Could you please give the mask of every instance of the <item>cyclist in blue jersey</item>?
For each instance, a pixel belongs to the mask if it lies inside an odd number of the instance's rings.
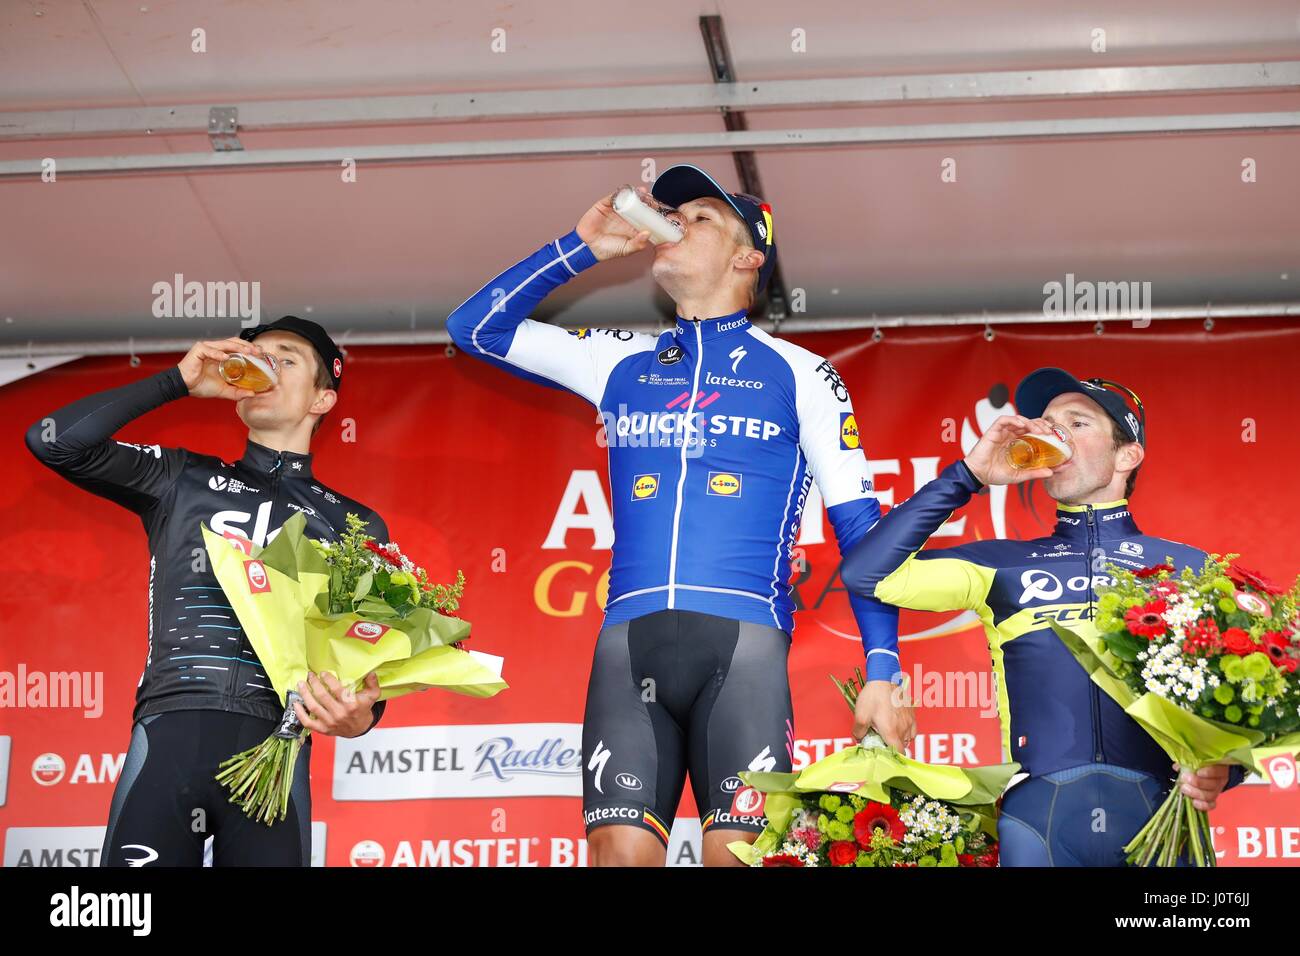
[[[970,452],[885,516],[843,561],[843,580],[851,590],[909,608],[939,611],[963,609],[976,612],[984,625],[997,681],[1004,759],[1018,761],[1027,775],[1005,793],[998,828],[1002,866],[1123,866],[1123,849],[1160,804],[1175,781],[1169,759],[1145,730],[1095,685],[1050,628],[1051,620],[1067,623],[1093,618],[1097,586],[1110,583],[1107,564],[1139,568],[1167,561],[1178,568],[1202,568],[1206,553],[1181,543],[1146,535],[1138,527],[1127,506],[1145,453],[1145,412],[1130,389],[1098,378],[1082,381],[1059,368],[1042,368],[1027,376],[1015,391],[1016,414],[999,417]],[[984,485],[1003,485],[1041,478],[1045,491],[1058,503],[1053,534],[1027,541],[987,540],[948,548],[921,550],[927,539]],[[1008,442],[1027,433],[1047,434],[1050,423],[1070,430],[1075,454],[1060,467],[1016,471],[1001,457]],[[1241,782],[1242,769],[1218,765],[1182,774],[1180,785],[1199,810],[1211,810],[1224,787]],[[1130,409],[1121,392],[1135,400],[1137,411]]]
[[[652,275],[677,304],[674,326],[658,335],[610,328],[567,331],[528,317],[551,290],[602,261],[635,254],[650,246],[648,232],[636,230],[613,211],[611,196],[596,203],[570,232],[548,243],[488,282],[450,315],[447,329],[462,350],[529,380],[575,392],[597,407],[606,429],[615,532],[608,599],[590,676],[583,729],[584,809],[592,865],[661,865],[687,770],[701,818],[705,866],[736,863],[725,844],[740,838],[752,842],[765,824],[758,795],[740,784],[740,770],[790,771],[794,729],[786,664],[793,624],[789,566],[807,492],[816,479],[842,552],[860,540],[880,516],[848,391],[830,361],[752,326],[747,315],[775,266],[771,208],[755,197],[726,191],[699,167],[679,164],[660,175],[648,194],[675,210],[685,237],[653,247]],[[863,636],[868,681],[854,721],[857,737],[873,726],[900,750],[915,734],[911,709],[894,705],[891,679],[897,671],[897,611],[872,598],[852,596],[852,606]]]

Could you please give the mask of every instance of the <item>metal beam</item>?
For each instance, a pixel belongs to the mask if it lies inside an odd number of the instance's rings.
[[[812,318],[797,316],[782,319],[779,330],[784,335],[808,332],[887,329],[891,328],[1032,325],[1040,326],[1095,323],[1096,319],[1075,317],[1045,317],[1040,311],[901,315]],[[126,340],[92,340],[14,344],[0,344],[0,359],[32,359],[51,356],[130,355],[185,353],[195,342],[196,338],[133,338]],[[1208,305],[1153,308],[1150,316],[1155,322],[1194,319],[1203,319],[1212,323],[1240,318],[1300,317],[1300,302]],[[390,346],[420,344],[450,344],[450,339],[444,328],[434,329],[332,333],[342,349],[352,346]],[[1120,331],[1132,327],[1132,319],[1107,318],[1100,321],[1105,330]],[[669,328],[666,323],[625,323],[621,328],[653,332]],[[769,331],[773,329],[770,320],[762,319],[755,324]]]
[[[922,102],[1010,100],[1268,91],[1300,88],[1300,60],[1252,63],[1116,67],[737,82],[548,90],[490,91],[346,98],[262,101],[28,111],[0,113],[0,140],[207,133],[210,107],[237,107],[240,132],[271,130],[642,114],[687,114],[731,110],[754,111],[780,109],[843,108]]]
[[[368,164],[448,162],[482,159],[515,159],[591,155],[638,155],[792,149],[943,142],[1022,140],[1181,133],[1290,130],[1300,127],[1300,111],[1169,116],[1132,116],[891,126],[579,137],[342,147],[247,150],[234,152],[56,158],[57,175],[166,172],[187,173],[233,169],[326,166],[338,166],[346,159]],[[0,180],[38,179],[43,171],[40,159],[0,161]]]
[[[732,83],[736,81],[733,61],[720,15],[704,15],[699,18],[699,26],[713,77],[718,84]],[[765,291],[766,301],[766,313],[777,326],[789,311],[789,298],[785,283],[782,263],[778,260],[769,275]],[[751,149],[733,153],[733,161],[738,179],[740,192],[759,197],[765,196],[755,154]],[[739,109],[725,108],[721,112],[724,128],[729,131],[747,131],[749,127],[745,113]]]

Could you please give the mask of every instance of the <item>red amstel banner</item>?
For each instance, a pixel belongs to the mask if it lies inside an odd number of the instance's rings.
[[[316,739],[312,771],[316,862],[332,865],[579,865],[586,861],[580,803],[580,734],[586,682],[606,591],[612,529],[605,459],[594,410],[579,397],[533,385],[441,348],[352,348],[348,385],[312,449],[322,481],[377,508],[402,547],[441,581],[463,568],[468,581],[461,614],[473,623],[473,646],[504,656],[509,690],[488,701],[427,692],[393,701],[380,727],[357,740]],[[1158,322],[1143,330],[1113,322],[1101,336],[1088,324],[1052,327],[955,328],[888,331],[879,343],[860,331],[799,336],[797,342],[832,359],[848,386],[883,508],[899,503],[970,448],[993,419],[1007,411],[1019,377],[1043,364],[1122,381],[1140,394],[1148,413],[1150,442],[1131,508],[1143,531],[1213,550],[1242,550],[1244,564],[1289,583],[1300,569],[1291,475],[1300,465],[1294,414],[1300,328],[1284,319],[1222,321],[1210,332],[1198,322]],[[134,692],[146,654],[148,557],[138,518],[55,477],[23,449],[27,425],[76,398],[163,369],[180,356],[156,356],[133,368],[122,358],[67,362],[0,388],[5,448],[0,496],[4,540],[0,552],[0,824],[5,865],[93,865],[129,736]],[[936,763],[997,763],[1000,739],[985,637],[973,615],[902,612],[902,661],[921,705],[914,757]],[[827,675],[849,675],[863,656],[842,585],[833,535],[815,493],[802,526],[791,678],[795,705],[796,767],[850,744],[850,715]],[[1300,791],[1249,782],[1225,794],[1210,819],[1223,865],[1300,864]],[[184,447],[234,460],[247,434],[230,404],[181,399],[122,429],[119,440]],[[988,490],[948,523],[932,546],[1047,533],[1054,503],[1036,486]],[[688,787],[674,829],[670,863],[698,862],[699,830]]]

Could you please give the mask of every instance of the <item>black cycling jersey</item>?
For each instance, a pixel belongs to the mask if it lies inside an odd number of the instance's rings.
[[[128,422],[165,403],[189,395],[177,366],[156,375],[75,401],[30,426],[26,434],[26,446],[43,463],[73,483],[138,513],[147,532],[149,553],[149,611],[147,653],[133,718],[180,710],[220,710],[278,721],[284,710],[206,559],[201,522],[217,533],[263,545],[294,512],[305,513],[308,536],[336,540],[345,528],[345,515],[351,511],[369,523],[365,532],[387,542],[387,526],[373,510],[324,486],[312,475],[312,455],[272,449],[249,440],[242,457],[233,463],[184,449],[117,442],[110,437]],[[381,701],[374,708],[376,722],[385,705]]]

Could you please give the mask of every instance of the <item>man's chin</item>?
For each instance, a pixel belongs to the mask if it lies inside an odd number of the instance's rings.
[[[1043,480],[1044,491],[1053,499],[1064,504],[1070,504],[1081,495],[1080,482],[1076,478],[1060,475],[1054,475]]]

